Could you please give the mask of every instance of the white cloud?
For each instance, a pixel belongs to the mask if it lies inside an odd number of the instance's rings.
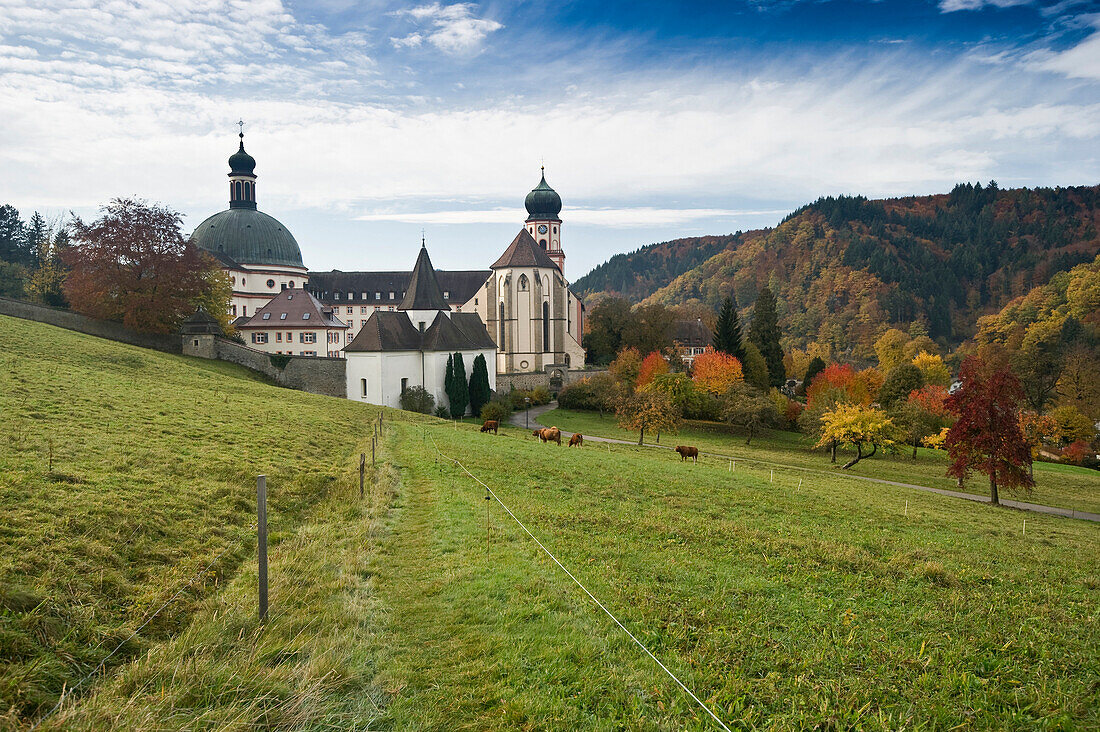
[[[569,207],[566,215],[570,223],[621,228],[673,225],[705,220],[737,219],[747,216],[771,215],[775,217],[789,212],[785,209],[751,211],[742,210],[638,207],[616,208],[597,208]],[[388,221],[404,223],[432,225],[463,224],[508,224],[522,221],[526,214],[521,208],[494,208],[490,209],[465,209],[429,212],[391,212],[373,213],[356,216],[355,220],[377,222]]]
[[[1070,78],[1076,78],[1100,80],[1100,14],[1084,17],[1094,30],[1075,46],[1059,51],[1044,49],[1037,50],[1025,56],[1024,61],[1027,66],[1036,69],[1060,73]]]
[[[1035,0],[940,0],[939,7],[942,13],[947,13],[961,11],[966,11],[979,10],[986,6],[1000,8],[1004,8],[1022,5],[1034,4]]]
[[[396,15],[407,15],[419,23],[430,24],[434,29],[425,36],[417,32],[401,38],[390,38],[396,48],[420,46],[425,39],[442,52],[453,55],[470,55],[480,50],[484,40],[489,34],[502,28],[502,24],[491,19],[474,17],[473,13],[476,7],[474,3],[457,3],[446,6],[436,2],[429,5],[418,6],[408,10],[398,11]]]

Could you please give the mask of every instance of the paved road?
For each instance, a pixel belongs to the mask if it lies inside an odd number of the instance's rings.
[[[845,474],[805,467],[722,454],[701,452],[700,455],[729,460],[739,460],[804,472],[846,477],[850,479],[923,491],[976,502],[989,503],[990,499],[987,496],[850,474]],[[1012,500],[1002,499],[1001,504],[1008,507],[1045,514],[1100,522],[1100,514]],[[556,402],[550,404],[532,407],[526,415],[526,423],[531,430],[544,426],[551,426],[540,422],[540,417],[548,411],[557,407]],[[584,435],[585,441],[589,441],[638,446],[637,442],[589,435]],[[516,411],[510,418],[510,424],[523,428],[525,424],[525,411]],[[659,449],[672,450],[671,446],[647,444],[643,447]],[[563,438],[570,437],[574,434],[562,429]]]

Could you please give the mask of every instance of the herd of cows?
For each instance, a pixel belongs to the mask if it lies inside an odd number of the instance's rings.
[[[533,430],[532,435],[536,437],[544,444],[554,442],[561,447],[562,439],[560,428],[552,427]],[[692,446],[678,446],[673,450],[680,455],[682,463],[690,458],[696,463],[699,455],[699,448]],[[480,430],[481,433],[491,432],[499,435],[499,420],[485,420]],[[568,447],[581,447],[583,443],[583,436],[579,433],[575,433],[569,438]]]

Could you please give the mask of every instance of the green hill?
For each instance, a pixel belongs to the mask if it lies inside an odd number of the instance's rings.
[[[995,312],[1011,300],[1048,281],[1052,275],[1094,258],[1100,251],[1100,186],[1002,190],[994,186],[958,185],[950,194],[873,201],[860,197],[823,198],[790,214],[777,228],[725,237],[726,247],[700,263],[691,257],[692,239],[676,242],[681,261],[693,265],[668,280],[667,245],[655,245],[607,262],[576,283],[589,295],[620,294],[670,305],[700,302],[714,308],[730,293],[744,309],[766,283],[777,293],[786,346],[805,347],[814,341],[829,346],[834,352],[870,358],[873,340],[889,325],[908,329],[912,322],[921,322],[933,338],[952,346],[973,335],[978,316]],[[696,247],[701,255],[709,253],[716,244],[710,239]],[[652,271],[660,276],[631,276]]]
[[[147,352],[31,323],[0,318],[0,407],[19,418],[1,422],[0,522],[0,726],[23,727],[53,703],[63,684],[81,677],[220,552],[229,551],[114,658],[107,669],[39,729],[711,729],[707,715],[600,611],[451,457],[485,482],[588,589],[733,729],[1092,728],[1100,724],[1095,698],[1100,535],[1095,524],[993,508],[896,487],[789,471],[714,461],[684,464],[663,451],[588,443],[580,449],[539,444],[524,430],[504,428],[499,436],[417,415],[387,411],[379,468],[360,499],[354,466],[377,413],[364,405],[278,389],[223,365]],[[254,475],[267,473],[271,498],[271,617],[265,626],[256,622],[253,508]]]

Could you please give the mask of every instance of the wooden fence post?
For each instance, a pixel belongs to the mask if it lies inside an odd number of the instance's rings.
[[[359,470],[360,498],[362,499],[364,495],[365,464],[365,453],[361,453],[360,458]]]
[[[268,610],[268,574],[267,551],[267,522],[266,499],[266,475],[259,475],[257,481],[258,548],[259,596],[259,618],[261,622],[266,622]]]

